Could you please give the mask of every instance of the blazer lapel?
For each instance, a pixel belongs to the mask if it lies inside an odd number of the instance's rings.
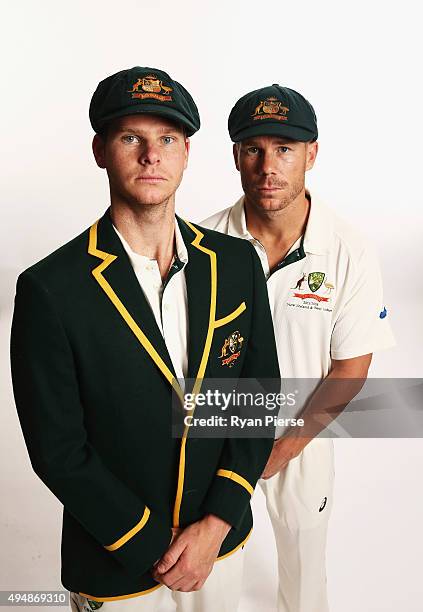
[[[122,322],[128,326],[142,346],[168,381],[175,389],[179,396],[181,391],[163,336],[157,324],[153,313],[140,286],[127,254],[118,236],[112,226],[109,207],[101,218],[91,226],[89,236],[88,253],[98,259],[98,264],[90,271],[106,296],[122,317]]]
[[[217,290],[217,268],[216,253],[200,243],[204,234],[192,224],[176,216],[188,253],[188,262],[185,268],[187,291],[189,327],[188,358],[188,377],[195,379],[192,392],[199,393],[207,366],[214,333],[215,325]],[[184,488],[186,456],[186,445],[189,429],[186,424],[181,441],[177,486],[173,514],[173,527],[180,527],[180,513]],[[191,409],[189,414],[193,413],[195,409]]]
[[[189,326],[188,377],[195,379],[194,392],[198,392],[201,386],[201,382],[204,377],[210,353],[215,325],[217,290],[217,266],[216,253],[201,243],[204,236],[202,232],[188,221],[184,221],[177,216],[180,229],[188,251],[188,263],[185,268],[187,288]]]

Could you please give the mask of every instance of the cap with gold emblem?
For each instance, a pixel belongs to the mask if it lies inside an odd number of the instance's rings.
[[[265,135],[272,135],[281,136],[304,142],[317,140],[318,135],[316,115],[312,106],[301,94],[289,88],[274,84],[273,85],[250,92],[239,99],[231,111],[228,122],[230,136],[233,142],[238,142],[254,136]]]
[[[153,68],[136,66],[116,73],[106,78],[99,83],[91,99],[89,114],[91,124],[95,132],[100,133],[110,120],[123,116],[140,113],[148,113],[162,116],[182,124],[188,136],[193,134],[200,128],[200,119],[197,107],[191,95],[181,84],[171,78],[166,72]]]

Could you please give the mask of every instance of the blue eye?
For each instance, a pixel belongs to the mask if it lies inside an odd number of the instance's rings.
[[[133,134],[129,134],[124,136],[123,136],[122,140],[127,143],[132,144],[136,142],[139,142],[139,137]]]
[[[174,137],[168,136],[164,136],[163,138],[163,142],[166,144],[170,144],[175,141]]]

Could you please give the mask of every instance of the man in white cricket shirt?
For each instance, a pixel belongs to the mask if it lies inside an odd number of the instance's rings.
[[[349,379],[365,381],[374,351],[392,346],[394,341],[383,300],[381,277],[376,255],[365,239],[305,188],[305,172],[313,167],[318,150],[316,114],[310,103],[297,91],[275,84],[244,95],[232,109],[228,123],[236,167],[240,174],[244,195],[233,205],[201,222],[204,226],[251,241],[259,255],[265,275],[273,318],[282,377],[316,379],[314,394],[297,414],[310,415],[330,405],[331,381]],[[334,469],[332,440],[327,437],[315,437],[319,430],[277,431],[273,450],[260,482],[264,493],[276,540],[279,572],[278,612],[324,612],[328,610],[325,561],[327,526],[332,504]],[[343,407],[355,396],[361,385],[344,386],[340,392],[339,402]]]

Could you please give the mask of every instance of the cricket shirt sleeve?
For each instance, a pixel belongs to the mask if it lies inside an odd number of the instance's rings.
[[[274,439],[274,429],[267,428],[262,437],[250,438],[226,438],[220,460],[220,464],[204,505],[205,511],[216,515],[228,522],[236,529],[241,526],[244,515],[247,510],[257,482],[261,476],[273,447]],[[259,258],[251,244],[245,241],[249,248],[252,261],[252,273],[254,281],[251,328],[245,357],[240,378],[256,379],[262,391],[273,394],[280,392],[280,375],[274,331],[269,303],[265,276]]]
[[[88,439],[84,423],[84,410],[80,398],[73,353],[62,323],[49,292],[32,273],[26,271],[18,276],[12,324],[10,350],[12,381],[17,411],[33,470],[70,513],[102,547],[137,578],[147,571],[168,547],[172,534],[171,529],[129,488],[106,466]],[[86,492],[90,496],[90,503],[86,503]]]
[[[389,348],[395,345],[395,341],[389,320],[390,316],[384,301],[383,294],[382,278],[377,256],[373,248],[368,243],[358,256],[356,261],[351,263],[351,280],[347,282],[340,310],[335,321],[331,338],[331,358],[338,360],[347,359],[371,353],[377,350]]]

